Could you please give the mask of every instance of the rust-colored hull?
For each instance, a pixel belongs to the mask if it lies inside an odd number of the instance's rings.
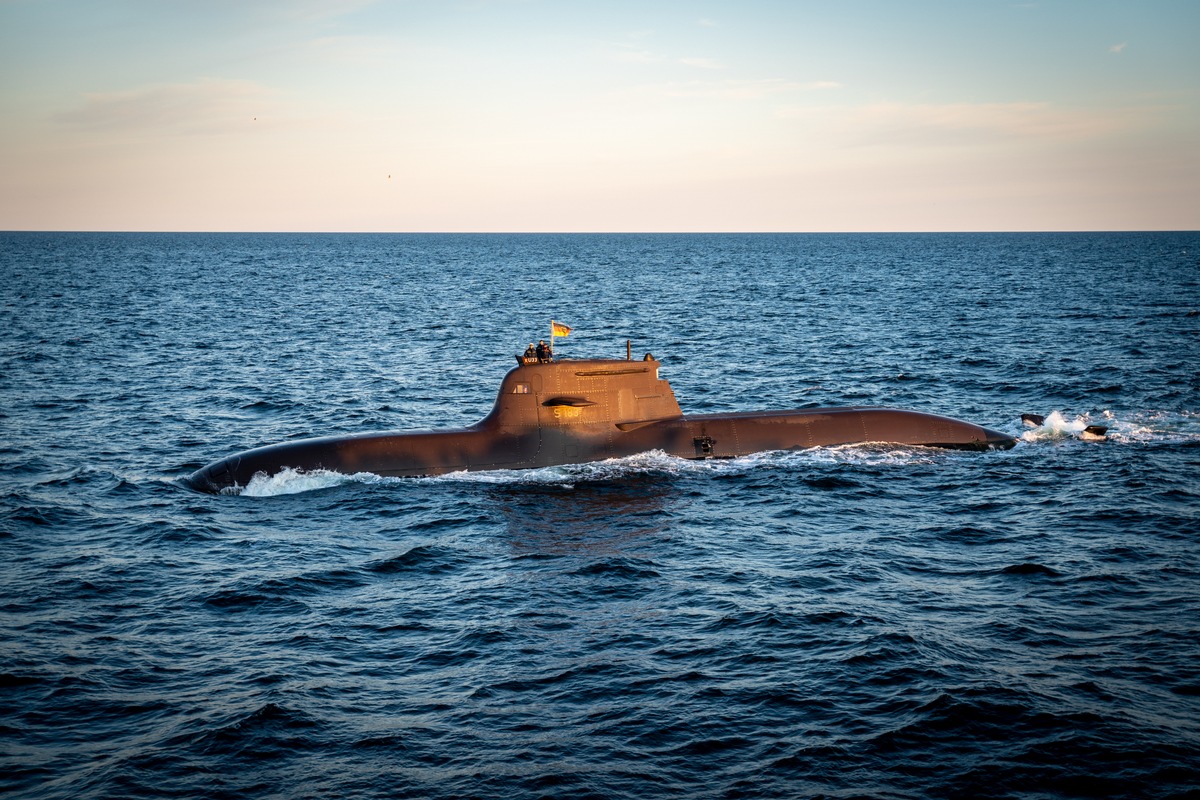
[[[622,457],[657,449],[682,458],[728,458],[757,452],[872,442],[977,450],[1013,447],[1014,437],[954,419],[915,411],[870,407],[851,407],[683,416],[667,381],[658,378],[659,362],[592,359],[520,365],[505,376],[493,411],[477,425],[458,430],[378,433],[302,440],[253,449],[215,462],[193,473],[186,481],[196,489],[215,492],[246,484],[259,472],[270,476],[286,468],[308,471],[322,469],[348,474],[366,472],[388,477],[415,477],[467,470],[525,469]]]

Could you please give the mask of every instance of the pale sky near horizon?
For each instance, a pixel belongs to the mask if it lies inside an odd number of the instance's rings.
[[[0,0],[0,230],[399,231],[872,231],[1200,229],[1200,3],[1196,0],[908,0],[682,2],[546,0],[208,0]]]

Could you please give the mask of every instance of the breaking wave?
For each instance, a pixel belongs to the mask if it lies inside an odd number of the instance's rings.
[[[1031,443],[1086,438],[1085,432],[1088,427],[1098,425],[1107,428],[1107,441],[1127,444],[1184,444],[1200,442],[1200,414],[1189,412],[1150,411],[1119,414],[1110,410],[1080,414],[1071,417],[1058,410],[1049,413],[1041,425],[1025,431],[1021,435],[1022,441]]]
[[[238,494],[245,497],[268,497],[300,493],[326,489],[350,483],[373,483],[388,480],[372,473],[345,474],[328,470],[303,471],[292,468],[286,468],[275,475],[260,473],[254,475],[245,488],[225,490],[231,494]]]

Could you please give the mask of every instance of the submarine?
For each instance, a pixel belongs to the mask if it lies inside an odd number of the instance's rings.
[[[192,473],[184,482],[193,489],[214,493],[237,492],[259,474],[269,477],[289,468],[299,471],[327,470],[345,474],[370,473],[386,477],[422,477],[461,471],[518,470],[619,458],[655,450],[686,459],[730,458],[764,451],[791,450],[871,442],[966,450],[1009,449],[1017,442],[1012,436],[949,417],[895,408],[860,406],[684,415],[668,381],[659,375],[661,363],[648,352],[642,360],[634,360],[627,341],[625,358],[556,359],[551,352],[539,359],[528,350],[502,380],[494,406],[480,422],[462,429],[381,432],[305,439],[264,446],[222,458]]]

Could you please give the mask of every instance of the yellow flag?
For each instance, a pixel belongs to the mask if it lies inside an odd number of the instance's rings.
[[[564,324],[552,320],[551,324],[552,332],[552,336],[557,337],[567,337],[573,329]]]

